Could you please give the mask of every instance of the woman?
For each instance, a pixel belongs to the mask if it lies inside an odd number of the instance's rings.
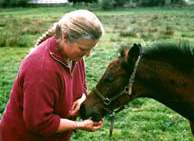
[[[66,14],[49,30],[39,39],[34,49],[23,61],[13,85],[8,103],[0,124],[0,141],[68,141],[72,135],[72,131],[79,129],[93,131],[100,129],[102,127],[103,121],[96,123],[89,119],[79,122],[74,121],[80,107],[80,105],[84,100],[87,93],[85,79],[85,67],[83,57],[90,55],[90,52],[95,46],[104,32],[102,24],[94,14],[86,10],[78,10]]]

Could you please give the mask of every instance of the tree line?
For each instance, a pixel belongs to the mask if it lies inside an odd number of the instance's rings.
[[[68,1],[73,3],[73,5],[76,5],[80,3],[84,3],[88,4],[89,3],[93,3],[97,5],[99,4],[104,9],[109,9],[117,7],[122,7],[126,5],[133,6],[161,6],[175,4],[185,4],[185,0],[68,0]],[[32,0],[1,0],[0,3],[1,7],[26,7],[30,6],[30,3],[28,3]],[[190,0],[192,1],[194,0]]]

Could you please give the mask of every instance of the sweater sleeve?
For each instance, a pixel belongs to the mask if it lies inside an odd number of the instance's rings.
[[[27,129],[37,134],[39,134],[43,136],[48,137],[56,133],[58,127],[60,122],[60,116],[56,115],[54,111],[55,103],[59,95],[60,91],[60,85],[56,78],[56,74],[52,73],[45,72],[43,73],[34,73],[34,70],[33,73],[26,74],[26,78],[24,81],[24,92],[23,115],[25,124]]]

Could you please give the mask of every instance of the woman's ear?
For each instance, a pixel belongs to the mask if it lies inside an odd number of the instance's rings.
[[[56,28],[55,30],[57,39],[61,38],[62,37],[62,33],[61,28],[57,23]]]
[[[68,41],[67,36],[66,34],[62,34],[62,38],[63,42],[67,43],[66,42]]]

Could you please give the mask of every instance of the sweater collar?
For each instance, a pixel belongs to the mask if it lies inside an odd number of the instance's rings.
[[[60,49],[56,42],[56,35],[53,36],[48,39],[48,41],[49,53],[54,60],[55,60],[65,67],[70,68],[69,65],[68,61],[64,58]],[[72,67],[73,69],[76,63],[74,60],[72,63]]]

